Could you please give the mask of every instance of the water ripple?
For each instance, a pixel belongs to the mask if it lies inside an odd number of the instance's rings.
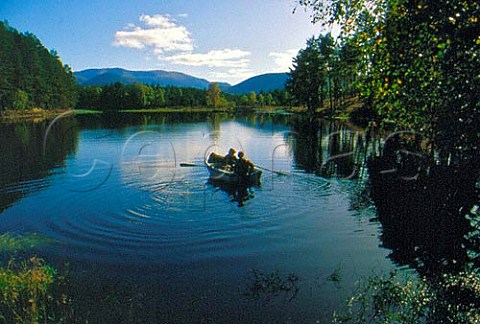
[[[112,261],[116,263],[123,262],[179,262],[218,257],[234,258],[243,256],[277,254],[292,249],[290,245],[310,244],[317,239],[316,228],[329,228],[333,216],[342,213],[344,195],[341,188],[335,182],[295,169],[287,153],[272,162],[265,153],[281,144],[283,137],[275,137],[273,141],[270,137],[252,138],[251,148],[259,142],[258,156],[250,155],[259,164],[290,173],[284,176],[267,171],[263,174],[261,188],[250,188],[249,199],[243,207],[239,207],[232,192],[208,183],[208,171],[203,167],[179,168],[179,161],[193,161],[201,165],[205,147],[226,147],[238,145],[236,138],[225,137],[217,142],[215,136],[192,141],[190,133],[185,135],[171,134],[168,140],[159,138],[159,133],[142,132],[136,138],[130,135],[134,130],[128,130],[126,134],[115,132],[101,141],[84,139],[81,143],[90,149],[92,145],[104,146],[103,150],[93,153],[86,149],[68,159],[66,166],[60,166],[51,173],[51,178],[21,182],[5,188],[9,192],[45,187],[53,183],[58,184],[36,203],[39,207],[42,201],[48,201],[48,208],[40,209],[36,219],[26,217],[22,219],[38,231],[63,243],[55,251],[60,255],[73,255],[77,259]],[[109,162],[88,173],[92,164],[92,157]],[[112,158],[117,152],[122,152],[120,160]],[[178,150],[172,153],[172,141]],[[148,145],[143,145],[143,139],[148,140]],[[137,155],[139,147],[143,155]]]

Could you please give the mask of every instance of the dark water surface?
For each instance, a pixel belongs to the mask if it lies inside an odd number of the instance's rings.
[[[323,122],[314,142],[303,133],[302,122],[291,116],[254,115],[239,117],[219,115],[135,115],[108,122],[96,117],[63,118],[51,125],[47,123],[5,124],[0,127],[2,159],[0,179],[0,232],[39,233],[53,240],[52,244],[39,248],[39,254],[59,268],[68,262],[76,279],[77,299],[84,317],[93,322],[317,322],[328,322],[334,310],[342,305],[346,296],[352,292],[354,282],[363,276],[388,271],[395,267],[388,258],[389,250],[381,248],[379,223],[371,220],[376,218],[375,209],[365,193],[365,174],[353,161],[365,153],[358,149],[365,140],[362,133],[341,123]],[[230,146],[245,151],[247,157],[260,166],[288,172],[286,177],[264,171],[261,187],[250,189],[244,207],[239,207],[231,191],[209,183],[205,167],[179,167],[180,162],[203,163],[204,156],[212,151],[226,152]],[[287,289],[258,289],[269,275],[293,284]],[[120,295],[119,311],[114,311],[107,302],[109,291],[122,295],[134,305],[128,306]],[[336,176],[323,177],[310,172],[319,166]],[[333,168],[327,162],[344,153]]]

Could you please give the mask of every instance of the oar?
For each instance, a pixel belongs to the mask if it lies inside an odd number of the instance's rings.
[[[288,175],[288,173],[287,172],[279,171],[274,170],[266,168],[256,165],[255,167],[259,169],[260,169],[274,173],[280,175]]]
[[[266,168],[256,165],[255,167],[259,169],[267,171],[280,175],[288,175],[288,172],[278,171]],[[207,166],[202,164],[198,164],[187,162],[179,163],[180,167],[205,167]]]
[[[184,163],[180,163],[180,167],[206,167],[206,165],[202,164],[198,164],[187,162],[182,162]]]

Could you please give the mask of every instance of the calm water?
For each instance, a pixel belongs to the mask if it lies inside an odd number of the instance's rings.
[[[379,236],[380,226],[375,220],[375,210],[365,194],[364,172],[353,162],[361,159],[364,134],[341,124],[324,122],[313,138],[302,127],[302,121],[289,116],[252,115],[244,117],[216,115],[157,115],[149,116],[131,115],[109,123],[97,117],[64,118],[51,125],[47,123],[1,125],[2,164],[0,180],[0,232],[38,233],[52,239],[52,243],[39,248],[37,253],[60,268],[67,260],[78,283],[79,304],[91,312],[83,315],[93,321],[132,321],[102,307],[102,301],[95,301],[95,296],[108,287],[135,287],[136,304],[135,321],[210,322],[328,322],[334,309],[342,305],[356,280],[373,272],[382,273],[394,267],[388,257],[390,251],[382,248]],[[243,207],[239,207],[232,192],[209,182],[205,167],[179,167],[180,162],[203,163],[204,156],[212,151],[226,152],[230,146],[244,151],[253,162],[266,168],[285,171],[290,175],[283,176],[264,171],[261,187],[251,188]],[[254,273],[267,275],[275,272],[283,279],[291,273],[300,279],[294,282],[298,291],[251,292],[256,279]],[[310,172],[322,165],[331,177],[320,176]],[[333,167],[323,163],[347,152]]]

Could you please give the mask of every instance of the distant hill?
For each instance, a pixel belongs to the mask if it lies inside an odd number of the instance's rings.
[[[233,94],[238,94],[249,93],[252,91],[258,93],[261,91],[267,92],[271,90],[280,89],[284,89],[286,80],[288,79],[288,73],[269,73],[267,74],[259,75],[248,79],[227,89],[224,90],[225,92]]]
[[[233,86],[228,83],[224,82],[217,82],[218,85],[221,90],[222,91],[224,92],[231,87]]]
[[[162,86],[190,87],[203,89],[208,88],[210,82],[204,79],[198,78],[185,74],[177,72],[172,72],[160,70],[148,71],[131,71],[119,68],[104,68],[102,69],[91,69],[75,72],[74,74],[78,83],[82,85],[103,85],[118,82],[126,84],[131,84],[136,82],[148,84],[158,84]],[[219,83],[219,86],[224,89],[231,86],[227,83]]]
[[[172,72],[160,70],[144,71],[132,71],[120,68],[103,68],[99,69],[90,69],[74,72],[77,82],[82,85],[97,85],[99,86],[119,82],[126,84],[131,84],[136,82],[148,84],[158,84],[162,86],[190,87],[202,89],[208,88],[210,81],[178,72]],[[262,90],[266,92],[277,89],[283,89],[285,82],[288,78],[288,73],[269,73],[250,78],[233,86],[224,82],[218,82],[220,89],[224,92],[234,94],[239,94],[248,93],[252,91],[258,93]]]

